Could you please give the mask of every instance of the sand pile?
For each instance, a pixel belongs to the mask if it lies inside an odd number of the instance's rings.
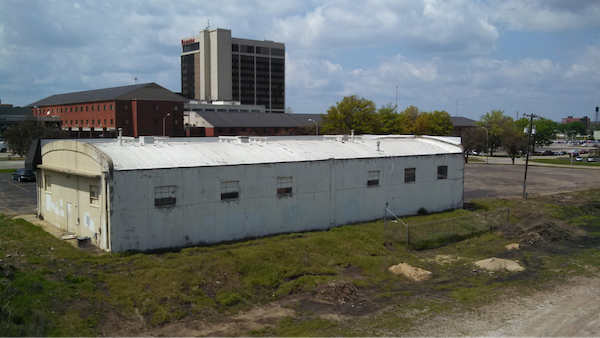
[[[491,271],[508,271],[513,272],[526,270],[515,261],[497,258],[493,257],[495,258],[490,258],[482,260],[475,262],[475,265],[483,269]]]
[[[429,271],[415,267],[405,263],[400,263],[389,268],[389,271],[397,275],[403,275],[412,280],[417,281],[422,281],[426,280],[430,278],[432,273]]]

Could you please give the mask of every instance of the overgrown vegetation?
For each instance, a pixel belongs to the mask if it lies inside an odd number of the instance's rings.
[[[383,221],[334,228],[328,231],[288,234],[258,239],[151,254],[133,252],[95,255],[55,238],[28,222],[0,217],[0,336],[69,336],[126,335],[156,329],[173,322],[199,320],[216,323],[224,321],[233,314],[294,295],[304,295],[308,300],[319,285],[340,280],[352,283],[356,288],[369,315],[357,313],[352,321],[339,322],[303,308],[302,304],[295,305],[296,314],[257,330],[236,332],[240,335],[348,336],[383,335],[403,335],[416,323],[442,312],[473,309],[509,288],[514,295],[568,275],[595,275],[600,263],[597,247],[600,241],[600,190],[517,200],[483,200],[467,205],[467,209],[403,218],[409,225],[511,207],[511,227],[526,219],[557,219],[581,235],[547,246],[526,244],[518,251],[507,251],[503,246],[520,239],[509,231],[486,233],[434,249],[420,251],[408,248],[401,238],[385,230]],[[527,271],[516,273],[474,273],[471,262],[489,257],[507,257],[520,260]],[[388,273],[388,267],[403,262],[431,271],[434,275],[430,281],[419,283]],[[454,259],[442,265],[435,260],[440,255],[450,256]]]

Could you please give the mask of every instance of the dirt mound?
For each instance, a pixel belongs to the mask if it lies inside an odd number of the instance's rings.
[[[403,275],[412,280],[417,281],[422,281],[426,280],[430,278],[432,273],[429,271],[420,268],[414,267],[408,264],[404,263],[400,263],[389,268],[389,271],[397,275]]]
[[[503,270],[512,272],[517,271],[521,271],[526,270],[515,261],[497,258],[493,257],[495,258],[490,258],[483,260],[481,260],[474,263],[479,267],[491,271],[501,271]]]
[[[506,237],[519,239],[522,244],[544,246],[552,243],[566,241],[580,235],[583,231],[577,227],[571,226],[560,220],[549,219],[542,217],[533,217],[533,216],[526,219],[520,223],[513,226],[507,227],[501,230]]]
[[[352,283],[343,281],[332,281],[325,284],[319,285],[316,289],[315,298],[329,302],[341,304],[354,304],[360,301],[361,299],[356,288]]]
[[[518,250],[520,246],[519,245],[518,243],[513,243],[505,245],[505,248],[508,250]]]

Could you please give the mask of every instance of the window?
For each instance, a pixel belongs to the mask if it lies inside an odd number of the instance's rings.
[[[91,111],[94,111],[94,105],[91,106]]]
[[[154,110],[157,111],[159,110],[159,105],[157,104],[152,105],[154,106]]]
[[[75,107],[75,112],[79,111],[78,110],[78,107]]]
[[[173,107],[173,111],[178,111],[178,106],[174,105]]]
[[[107,123],[107,120],[105,118],[104,120],[104,125],[108,124]]]
[[[51,176],[49,175],[45,175],[44,178],[44,188],[45,192],[50,193],[51,193]]]
[[[110,125],[113,125],[113,119],[110,119]]]
[[[98,125],[101,125],[101,121],[102,120],[98,119]]]
[[[367,186],[379,186],[379,175],[380,171],[368,171],[367,178]]]
[[[98,111],[102,110],[101,109],[101,105],[98,105],[97,108]]]
[[[128,104],[127,106],[126,104],[122,106],[123,110],[127,110],[128,108]]]
[[[448,166],[438,166],[437,169],[437,179],[447,179],[448,173]]]
[[[104,107],[104,111],[108,110],[107,109],[107,105],[105,103]]]
[[[90,185],[89,189],[90,197],[90,204],[98,206],[99,204],[99,188],[98,186]]]
[[[125,121],[125,125],[128,125],[129,124],[129,120],[127,118]],[[112,122],[112,119],[111,120]]]
[[[113,104],[110,105],[110,110],[113,110]]]
[[[89,106],[86,106],[86,113],[89,109]]]
[[[96,124],[95,123],[95,120],[92,119],[91,122],[92,120],[92,125]]]
[[[86,120],[86,125],[89,126],[89,120]],[[83,123],[82,122],[82,124],[83,124]]]
[[[176,186],[172,185],[170,186],[161,186],[155,187],[155,207],[174,205],[176,204]]]
[[[292,193],[292,177],[278,177],[277,180],[277,194],[278,196],[287,195],[291,195]]]
[[[416,169],[414,168],[406,168],[405,171],[405,178],[404,182],[415,182],[416,174]]]
[[[221,182],[221,200],[224,200],[235,199],[239,198],[239,181],[223,181],[225,182]]]

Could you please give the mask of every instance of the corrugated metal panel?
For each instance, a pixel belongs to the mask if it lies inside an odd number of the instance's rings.
[[[250,128],[273,127],[278,127],[283,128],[290,127],[294,128],[315,125],[308,119],[312,119],[319,123],[321,122],[321,116],[318,114],[297,114],[253,113],[212,112],[197,112],[197,114],[213,126],[217,128],[226,127],[243,127]]]
[[[342,142],[318,139],[302,140],[295,139],[285,140],[280,139],[261,142],[238,143],[234,142],[176,142],[160,141],[153,144],[142,145],[138,142],[124,142],[122,146],[118,142],[108,143],[97,143],[91,144],[113,160],[114,170],[128,170],[166,168],[233,165],[268,163],[310,161],[334,159],[373,158],[462,153],[462,149],[457,143],[455,138],[429,137],[367,137],[361,140],[357,137],[355,142],[346,141]]]

